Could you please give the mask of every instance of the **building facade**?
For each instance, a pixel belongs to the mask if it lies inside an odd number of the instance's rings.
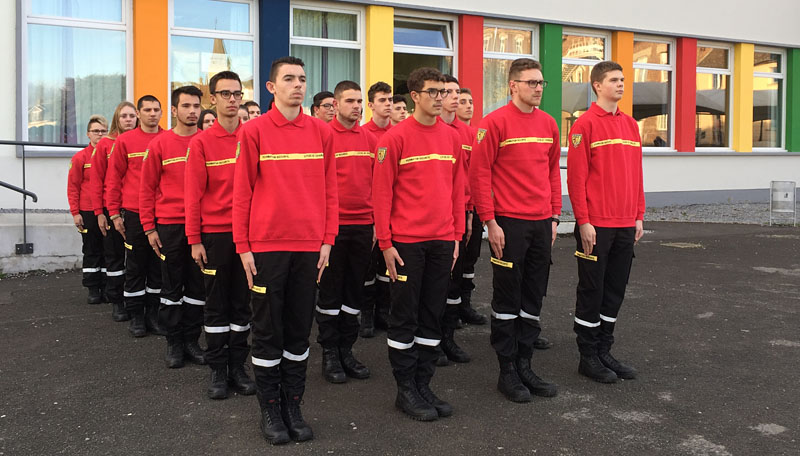
[[[506,71],[513,58],[529,57],[542,61],[547,86],[541,107],[559,121],[564,152],[569,128],[594,100],[588,79],[592,64],[610,58],[623,65],[627,86],[621,109],[638,120],[644,148],[645,188],[650,205],[719,201],[767,201],[770,180],[800,181],[800,34],[794,22],[800,15],[800,4],[793,0],[764,0],[759,3],[678,0],[666,2],[620,0],[614,3],[506,0],[499,2],[457,0],[388,2],[376,1],[246,0],[4,0],[0,44],[9,51],[0,70],[0,82],[11,91],[11,107],[0,127],[0,139],[45,142],[55,146],[26,148],[26,187],[39,195],[39,202],[27,208],[66,210],[65,188],[69,158],[85,140],[84,127],[92,113],[110,117],[117,103],[152,93],[167,107],[171,88],[192,83],[207,92],[208,79],[219,70],[232,69],[243,78],[245,97],[266,104],[271,97],[264,87],[272,59],[291,54],[304,59],[308,80],[307,106],[316,91],[331,90],[339,80],[352,79],[366,87],[380,80],[391,83],[396,93],[406,93],[405,80],[412,69],[428,65],[454,75],[473,92],[476,113],[474,121],[508,102]],[[16,185],[22,182],[21,148],[0,145],[0,180]],[[20,195],[0,188],[0,209],[16,213],[22,206]],[[0,225],[17,226],[16,215],[0,215]],[[1,239],[0,258],[14,241]],[[168,128],[172,120],[165,114],[161,125]]]

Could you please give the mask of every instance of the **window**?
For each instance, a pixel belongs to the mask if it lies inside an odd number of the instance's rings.
[[[27,124],[20,125],[23,140],[59,144],[86,144],[85,127],[92,114],[100,114],[110,119],[117,104],[131,95],[131,84],[127,46],[130,3],[126,0],[30,0],[21,2],[25,24],[22,28],[22,60],[20,80],[22,118],[27,118]],[[48,155],[65,153],[63,149],[48,149]]]
[[[484,113],[489,113],[505,105],[509,100],[508,83],[508,71],[513,60],[526,57],[536,59],[535,28],[506,25],[497,25],[485,24],[483,34],[483,70],[484,76],[483,99]]]
[[[292,6],[291,27],[291,55],[300,58],[304,61],[307,80],[307,91],[304,105],[310,109],[313,96],[320,91],[333,91],[337,83],[343,80],[361,81],[362,55],[362,10],[321,7],[299,3]]]
[[[725,47],[700,43],[697,48],[696,129],[696,147],[707,147],[730,148],[730,127],[729,122],[731,111],[731,85],[732,69],[731,58],[732,53],[730,47]]]
[[[256,95],[254,90],[256,79],[255,69],[256,47],[254,22],[256,17],[255,3],[250,0],[173,0],[170,29],[170,91],[185,85],[195,85],[203,91],[202,106],[211,108],[208,81],[218,72],[228,70],[236,72],[240,77],[243,87],[243,100],[254,100]],[[169,105],[169,100],[161,100],[165,107]],[[176,120],[172,117],[171,124]]]
[[[763,149],[783,149],[784,90],[784,50],[757,49],[754,54],[753,111],[753,147]]]
[[[673,45],[671,41],[651,39],[634,39],[633,58],[634,77],[633,86],[633,116],[638,122],[643,147],[670,147],[672,143],[672,133],[671,126],[672,122],[673,90],[672,84],[674,68],[672,54]]]
[[[393,90],[394,94],[408,94],[407,82],[408,76],[413,70],[422,67],[433,67],[445,74],[455,74],[453,33],[453,22],[444,20],[421,19],[410,17],[402,17],[396,16],[394,23],[394,69]],[[413,112],[413,101],[406,95],[409,112]]]
[[[562,40],[562,106],[561,129],[561,147],[567,147],[567,139],[570,129],[579,116],[585,112],[596,98],[590,83],[590,75],[592,67],[600,61],[608,59],[608,52],[610,39],[604,34],[585,32],[573,32],[565,30]]]

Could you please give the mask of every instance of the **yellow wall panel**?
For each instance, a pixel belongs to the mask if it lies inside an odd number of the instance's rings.
[[[732,117],[733,138],[732,145],[734,150],[738,152],[752,152],[753,93],[754,49],[754,45],[749,43],[739,43],[734,46],[734,66],[733,83],[734,99]]]
[[[377,6],[366,6],[366,64],[365,68],[366,80],[363,89],[365,112],[364,120],[368,122],[371,118],[371,111],[367,106],[367,93],[369,86],[379,81],[384,81],[393,86],[393,34],[394,12],[393,7]]]

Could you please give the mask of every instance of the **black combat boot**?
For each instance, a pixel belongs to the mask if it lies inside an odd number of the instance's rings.
[[[581,355],[578,369],[579,373],[598,382],[605,383],[615,383],[618,379],[617,374],[612,370],[603,365],[603,364],[597,355]]]
[[[167,343],[167,349],[165,358],[166,364],[168,368],[180,368],[184,367],[184,345],[182,340],[175,338],[168,338]]]
[[[553,397],[557,395],[558,387],[554,384],[546,382],[533,372],[531,368],[531,362],[530,358],[518,357],[515,364],[518,375],[526,388],[534,395],[545,397]]]
[[[345,372],[342,365],[338,348],[323,348],[322,369],[322,373],[325,380],[331,383],[343,383],[347,381]]]
[[[160,326],[158,316],[158,304],[147,304],[145,312],[145,323],[147,331],[152,334],[162,336],[167,336],[167,331]]]
[[[395,404],[397,408],[408,415],[412,418],[419,421],[432,421],[438,419],[439,415],[436,408],[424,399],[421,395],[414,380],[405,380],[403,381],[398,381],[398,391]]]
[[[126,310],[123,302],[116,302],[112,304],[112,320],[116,322],[121,322],[130,320],[131,318],[130,314]]]
[[[248,375],[244,364],[238,364],[229,367],[227,382],[238,394],[248,396],[256,393],[256,384]]]
[[[606,351],[598,354],[598,357],[603,365],[614,372],[620,379],[635,379],[637,375],[636,369],[620,362],[613,357],[610,353]]]
[[[228,399],[228,386],[226,381],[228,376],[227,367],[219,367],[211,370],[210,383],[207,392],[208,397],[211,399]]]
[[[547,338],[539,336],[534,342],[533,345],[532,345],[534,349],[543,350],[550,349],[553,345],[554,344],[547,339]]]
[[[341,365],[345,374],[349,377],[360,379],[366,379],[370,377],[370,372],[368,368],[354,357],[351,348],[340,347],[339,349]]]
[[[101,289],[97,287],[90,287],[88,291],[87,303],[94,305],[103,303],[103,294]]]
[[[200,347],[196,339],[190,340],[184,340],[184,353],[187,360],[195,364],[201,365],[205,365],[206,363],[204,350]]]
[[[289,434],[293,440],[300,442],[313,439],[313,432],[310,426],[304,420],[300,407],[302,399],[302,395],[293,394],[282,391],[282,406],[281,410],[284,423],[288,429]]]
[[[288,430],[283,420],[281,402],[279,398],[267,398],[259,392],[258,397],[261,413],[261,419],[260,426],[263,436],[270,444],[275,445],[284,444],[291,441]]]
[[[448,417],[452,415],[453,411],[453,407],[447,402],[437,397],[430,387],[428,383],[422,382],[417,384],[417,389],[420,395],[426,402],[434,407],[439,417]]]
[[[139,309],[141,310],[131,312],[131,317],[128,330],[132,335],[134,337],[145,337],[147,333],[145,321],[145,317],[143,309]]]
[[[487,317],[477,312],[470,304],[471,298],[471,292],[462,291],[462,303],[458,305],[459,317],[463,323],[474,325],[485,325],[488,321]],[[465,294],[469,297],[465,300]]]
[[[530,402],[532,399],[530,392],[522,382],[519,376],[513,361],[509,360],[500,360],[500,370],[497,388],[510,401],[519,403],[526,402]]]
[[[453,329],[447,329],[441,342],[441,348],[448,360],[458,363],[468,363],[471,359],[470,355],[464,351],[461,347],[457,345],[454,339],[454,333]]]
[[[445,367],[450,365],[450,363],[447,356],[444,352],[441,345],[441,343],[434,348],[437,354],[437,358],[435,362],[437,367]]]
[[[374,337],[374,311],[371,309],[367,310],[362,310],[361,315],[361,319],[359,332],[359,336],[363,338],[370,338]]]

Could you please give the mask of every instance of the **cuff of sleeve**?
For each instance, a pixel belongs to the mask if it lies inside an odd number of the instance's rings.
[[[236,245],[236,253],[239,254],[250,252],[251,252],[251,248],[249,242],[245,241],[246,242],[237,242]]]
[[[587,223],[590,223],[590,221],[588,217],[576,217],[576,222],[578,226],[580,226]]]
[[[187,241],[189,245],[199,244],[203,241],[201,241],[201,236],[199,235],[190,235],[188,236],[187,237]]]
[[[110,208],[108,209],[109,213],[109,217],[117,216],[120,215],[120,210],[118,209],[114,209]]]
[[[323,243],[325,244],[334,245],[335,243],[336,234],[330,233],[326,233],[323,238]]]
[[[143,231],[147,232],[151,231],[155,231],[156,227],[155,228],[155,223],[151,222],[146,222],[148,223],[142,223],[142,225]]]
[[[76,211],[70,210],[71,215],[74,216],[79,214],[80,212],[81,211]]]
[[[378,242],[380,250],[382,251],[392,247],[393,245],[391,241],[391,239],[380,239]]]
[[[485,222],[496,218],[493,212],[479,212],[478,215],[481,221]]]
[[[103,209],[102,208],[100,209],[94,209],[94,211],[93,211],[96,216],[101,214],[103,213]]]
[[[644,216],[644,212],[640,212],[642,213],[638,213],[636,217],[636,220],[643,221]]]

